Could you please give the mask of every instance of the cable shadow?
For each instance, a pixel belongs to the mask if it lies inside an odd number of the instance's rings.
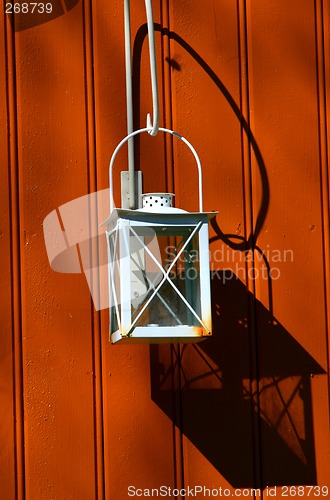
[[[187,42],[176,33],[164,28],[159,24],[154,24],[155,31],[159,31],[162,35],[168,37],[180,45],[199,65],[217,87],[233,111],[249,141],[258,167],[261,180],[262,192],[262,197],[254,229],[251,233],[244,241],[237,243],[232,241],[229,236],[223,233],[218,226],[218,233],[223,241],[233,249],[245,251],[251,248],[258,237],[267,213],[269,204],[269,184],[265,164],[260,149],[247,121],[242,114],[240,109],[230,92],[210,66],[207,63]],[[141,88],[140,84],[142,47],[147,34],[147,25],[143,24],[139,29],[134,40],[132,61],[133,71],[133,90],[134,114],[134,129],[140,128],[140,96]],[[140,137],[138,137],[135,143],[135,152],[137,165],[140,154]],[[168,61],[173,67],[174,61]],[[177,71],[181,67],[176,67]]]

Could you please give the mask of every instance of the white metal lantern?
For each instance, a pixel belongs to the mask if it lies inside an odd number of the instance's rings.
[[[138,343],[196,342],[210,336],[212,331],[211,318],[210,277],[208,231],[208,220],[216,214],[202,212],[202,189],[200,161],[194,149],[186,139],[172,131],[162,128],[158,130],[170,133],[184,141],[192,151],[197,161],[199,176],[199,195],[200,211],[193,213],[172,207],[172,193],[149,193],[143,195],[143,208],[135,210],[113,208],[112,171],[115,156],[122,145],[132,136],[145,131],[149,128],[139,130],[129,135],[117,146],[110,163],[111,216],[104,223],[107,227],[106,234],[108,247],[110,311],[110,342]]]

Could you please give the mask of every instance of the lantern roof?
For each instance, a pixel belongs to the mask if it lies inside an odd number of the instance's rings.
[[[143,223],[143,222],[153,224],[166,224],[166,222],[170,224],[193,224],[200,220],[207,222],[218,214],[218,212],[188,212],[179,208],[169,207],[151,210],[146,208],[133,210],[129,209],[115,208],[110,215],[100,226],[112,225],[119,219],[126,219]]]

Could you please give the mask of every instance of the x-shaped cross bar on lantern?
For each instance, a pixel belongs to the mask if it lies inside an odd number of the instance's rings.
[[[160,283],[156,287],[151,295],[139,312],[132,323],[127,334],[130,335],[138,321],[150,303],[157,294],[162,285],[167,281],[174,289],[179,296],[183,301],[188,308],[205,330],[208,331],[208,329],[202,320],[183,295],[173,282],[169,279],[169,275],[176,262],[177,262],[182,253],[193,237],[200,229],[202,225],[202,221],[200,221],[194,229],[170,265],[166,272],[161,265],[149,249],[144,243],[134,229],[130,226],[131,231],[142,245],[145,249],[148,254],[160,270],[164,276]],[[126,239],[126,235],[124,231],[124,238]],[[127,247],[128,249],[128,242],[126,241]]]

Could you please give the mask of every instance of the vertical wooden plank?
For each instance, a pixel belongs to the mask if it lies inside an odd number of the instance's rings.
[[[18,133],[19,191],[22,291],[22,334],[24,371],[26,498],[79,498],[89,500],[96,497],[95,459],[94,384],[91,309],[89,291],[83,275],[56,274],[50,268],[43,239],[42,223],[46,215],[64,203],[88,192],[88,180],[84,51],[82,2],[64,15],[36,27],[15,33],[16,50]]]
[[[258,468],[254,429],[256,421],[250,381],[253,373],[253,331],[249,306],[252,297],[247,287],[249,267],[243,256],[250,243],[252,230],[249,170],[251,132],[249,128],[246,59],[244,53],[245,20],[234,2],[209,2],[207,8],[200,2],[171,2],[171,48],[174,128],[188,138],[196,148],[202,160],[205,210],[220,210],[210,233],[211,276],[213,304],[214,337],[198,345],[184,347],[182,358],[182,400],[184,443],[184,485],[197,484],[221,487],[231,494],[235,487],[255,487]],[[197,210],[197,180],[192,158],[181,146],[174,144],[176,205],[189,210]],[[257,143],[253,148],[258,152]]]
[[[181,360],[182,350],[180,345],[173,345],[169,347],[165,346],[154,346],[150,349],[152,400],[158,405],[171,421],[172,429],[173,463],[173,487],[179,490],[184,487],[183,440],[182,423],[181,372]],[[159,56],[161,64],[161,70],[160,74],[163,97],[161,104],[163,111],[163,126],[173,131],[172,99],[173,95],[172,78],[173,64],[175,67],[175,61],[171,59],[171,9],[169,0],[163,0],[161,4],[161,52]],[[174,193],[174,162],[173,137],[166,134],[164,151],[166,179],[165,185],[166,192]]]
[[[251,119],[253,132],[259,143],[264,158],[270,189],[270,201],[266,218],[256,243],[265,256],[255,260],[256,278],[256,306],[259,366],[259,399],[260,405],[263,485],[316,484],[320,479],[318,457],[326,452],[327,434],[321,422],[325,417],[325,391],[319,401],[315,400],[314,386],[326,386],[327,359],[326,310],[324,292],[324,277],[322,211],[320,200],[321,179],[320,174],[319,126],[320,114],[318,78],[319,65],[324,63],[316,57],[317,37],[316,21],[321,2],[248,2],[248,42]],[[256,215],[262,199],[262,185],[255,159],[253,157],[253,210]],[[324,446],[316,442],[315,436],[321,433]],[[324,475],[322,485],[329,483],[329,478]]]
[[[10,157],[14,161],[13,155],[10,155],[9,137],[13,133],[15,125],[8,117],[12,116],[8,107],[13,104],[10,100],[14,87],[14,76],[9,70],[7,44],[11,42],[6,37],[6,20],[2,10],[0,17],[0,123],[2,132],[0,142],[0,151],[2,160],[1,169],[2,182],[1,186],[0,207],[1,220],[0,225],[0,235],[1,243],[0,247],[2,267],[1,271],[2,277],[1,295],[0,299],[1,305],[1,389],[0,419],[2,423],[0,440],[2,451],[0,461],[0,496],[9,500],[16,498],[17,491],[21,491],[21,485],[15,484],[23,478],[17,472],[17,447],[21,448],[22,443],[15,439],[15,417],[17,427],[21,424],[21,420],[15,399],[15,382],[20,387],[21,379],[16,380],[15,362],[14,358],[15,354],[15,330],[13,320],[13,272],[12,259],[17,259],[18,255],[12,255],[12,231],[14,230],[11,215],[11,202],[10,191],[11,177],[14,173],[15,165],[10,176]]]
[[[240,77],[240,94],[242,114],[247,124],[246,128],[242,127],[241,132],[243,175],[242,181],[245,213],[247,243],[244,258],[246,266],[246,284],[248,292],[248,311],[246,321],[250,339],[249,349],[250,363],[250,368],[243,381],[245,396],[251,398],[252,417],[251,436],[253,440],[253,462],[254,466],[253,485],[257,489],[262,490],[262,480],[261,476],[262,466],[260,454],[260,409],[258,378],[257,323],[257,312],[255,276],[255,260],[256,256],[255,247],[258,236],[267,212],[269,201],[269,185],[262,152],[260,148],[259,141],[251,127],[250,92],[250,70],[248,45],[247,0],[241,0],[237,3],[238,15],[239,45]],[[253,180],[253,173],[252,160],[253,156],[255,160],[255,167],[258,174],[263,191],[262,196],[262,202],[254,213]]]
[[[109,345],[108,340],[109,319],[107,310],[102,312],[102,325],[104,421],[105,483],[106,498],[127,498],[129,485],[138,488],[158,488],[162,485],[173,487],[175,483],[173,431],[172,421],[152,399],[152,381],[159,371],[159,366],[153,362],[155,356],[147,345]],[[110,7],[108,2],[101,0],[93,5],[93,24],[96,126],[96,145],[98,188],[103,189],[109,187],[108,170],[110,156],[119,142],[126,134],[126,122],[123,1],[112,2]],[[144,1],[131,2],[133,71],[134,75],[134,114],[135,128],[145,127],[147,113],[152,111],[148,47],[145,28],[146,18]],[[164,152],[164,139],[160,133],[156,138],[142,137],[136,141],[136,168],[140,168],[144,175],[144,191],[165,189],[166,182]],[[120,207],[120,189],[119,172],[127,169],[127,156],[124,147],[115,166],[114,179],[115,201]],[[156,32],[157,65],[161,72],[161,52],[160,33]],[[160,24],[160,6],[153,3],[155,24]],[[162,94],[162,79],[160,78],[161,123],[163,123]]]
[[[320,184],[320,204],[322,224],[323,264],[323,281],[325,316],[325,328],[326,332],[325,345],[327,349],[327,367],[329,372],[330,349],[329,344],[330,319],[330,199],[329,158],[329,139],[328,135],[329,125],[329,61],[330,39],[329,34],[330,20],[329,5],[327,1],[321,2],[315,1],[315,30],[316,42],[317,98],[319,125],[318,134],[319,148]],[[329,466],[330,435],[324,431],[329,424],[330,412],[330,378],[326,385],[325,377],[319,377],[313,380],[312,386],[313,396],[313,412],[317,421],[315,432],[316,466],[318,485],[328,485],[330,481]]]

